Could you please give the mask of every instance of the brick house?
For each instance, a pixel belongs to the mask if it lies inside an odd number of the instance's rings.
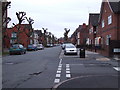
[[[38,34],[38,42],[39,44],[43,44],[43,34],[41,30],[34,30],[34,32]]]
[[[82,26],[81,24],[81,28],[80,26],[79,29],[77,33],[77,47],[82,47],[86,45],[86,43],[88,36],[88,24],[87,26],[84,22]]]
[[[83,25],[79,25],[79,26],[71,36],[71,42],[77,46],[77,47],[81,47],[87,44],[86,43],[88,36],[87,38],[88,34],[88,27],[84,22]]]
[[[30,35],[30,31],[32,34],[31,30],[32,31],[30,28],[30,25],[28,24],[19,24],[21,25],[18,24],[16,25],[12,28],[9,28],[7,29],[5,35],[6,33],[7,38],[4,38],[5,42],[5,47],[8,48],[13,44],[18,43],[19,43],[25,46],[26,48],[29,43],[30,45],[30,41],[33,41],[33,37],[31,36]],[[19,32],[18,30],[19,27]]]
[[[111,49],[110,48],[110,41],[113,40],[118,40],[116,41],[120,40],[120,1],[118,2],[109,2],[109,0],[106,0],[106,2],[102,2],[101,7],[101,9],[99,19],[99,23],[97,31],[97,35],[95,39],[95,43],[101,47],[101,50],[99,52],[104,55],[109,56],[110,56],[110,53],[109,53]],[[119,44],[118,46],[120,46]]]
[[[95,48],[95,42],[96,34],[96,30],[98,26],[98,22],[99,16],[101,14],[94,13],[90,13],[89,16],[88,27],[89,33],[87,41],[87,43],[90,47],[91,48]]]
[[[79,32],[82,25],[79,25],[78,29],[77,27],[76,29],[72,35],[71,36],[71,42],[75,45],[77,45],[78,41],[78,32]]]

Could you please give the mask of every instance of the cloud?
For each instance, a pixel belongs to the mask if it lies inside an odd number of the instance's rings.
[[[89,13],[98,13],[100,9],[101,4],[100,6],[102,0],[15,0],[11,1],[11,5],[12,4],[8,14],[12,19],[11,23],[9,25],[10,27],[12,22],[17,23],[18,23],[17,18],[15,14],[15,12],[21,11],[25,11],[27,13],[27,17],[30,17],[34,19],[35,23],[33,25],[34,28],[39,30],[43,27],[48,28],[49,32],[51,32],[56,35],[55,36],[59,37],[63,36],[64,30],[64,28],[70,28],[71,30],[69,34],[72,34],[79,25],[83,23],[88,23],[88,19]]]

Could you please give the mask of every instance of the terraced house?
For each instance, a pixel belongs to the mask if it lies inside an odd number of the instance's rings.
[[[99,15],[101,14],[91,13],[89,14],[89,18],[88,25],[89,23],[88,29],[89,33],[88,31],[89,35],[88,33],[87,45],[91,46],[89,47],[96,50],[95,46],[97,46],[95,42],[96,35],[96,31],[98,27],[98,23]]]
[[[26,48],[28,44],[33,43],[33,39],[32,34],[33,33],[32,29],[31,29],[29,24],[19,24],[15,25],[15,26],[11,28],[7,28],[6,33],[5,33],[7,37],[8,38],[4,38],[5,44],[6,42],[5,47],[8,48],[13,44],[18,43],[19,43],[25,46]]]
[[[109,56],[113,56],[115,54],[120,54],[120,1],[118,2],[111,2],[108,0],[104,1],[106,2],[102,2],[101,7],[101,9],[98,23],[99,23],[97,30],[95,41],[96,45],[98,45],[101,49],[97,51],[104,55]]]

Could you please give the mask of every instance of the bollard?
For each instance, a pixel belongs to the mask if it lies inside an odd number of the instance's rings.
[[[79,51],[80,58],[85,58],[85,49],[84,48],[80,48],[80,53]]]

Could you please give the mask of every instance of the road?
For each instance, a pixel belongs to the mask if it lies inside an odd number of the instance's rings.
[[[110,60],[96,53],[86,52],[86,58],[79,58],[79,55],[64,55],[62,50],[60,46],[56,47],[48,48],[46,48],[43,50],[28,52],[26,53],[28,54],[20,55],[12,55],[3,57],[2,67],[3,77],[3,88],[118,88],[118,71],[113,67],[118,67],[118,63],[116,61],[112,60]]]

